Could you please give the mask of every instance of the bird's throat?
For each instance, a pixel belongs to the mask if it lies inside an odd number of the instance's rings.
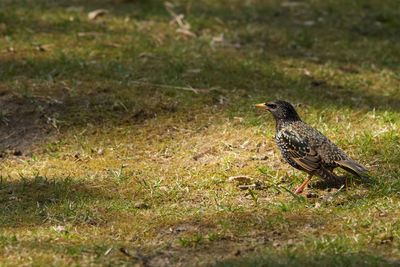
[[[284,124],[288,122],[283,119],[279,119],[277,120],[276,121],[276,132],[280,131],[284,125]]]

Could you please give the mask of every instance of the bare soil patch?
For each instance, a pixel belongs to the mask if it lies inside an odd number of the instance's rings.
[[[57,119],[63,108],[62,103],[50,98],[40,97],[26,97],[3,90],[0,94],[0,151],[1,155],[12,154],[16,156],[22,155],[34,150],[35,145],[39,143],[58,130]]]

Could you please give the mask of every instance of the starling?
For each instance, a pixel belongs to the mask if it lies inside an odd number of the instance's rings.
[[[333,172],[334,168],[339,167],[358,176],[367,171],[366,168],[352,159],[341,149],[321,133],[301,120],[295,109],[290,103],[280,100],[276,100],[268,103],[254,105],[259,108],[264,108],[271,112],[276,122],[275,140],[280,151],[283,157],[289,164],[295,168],[308,173],[308,177],[295,192],[297,194],[301,193],[303,189],[314,175],[328,181],[333,182],[339,178]]]

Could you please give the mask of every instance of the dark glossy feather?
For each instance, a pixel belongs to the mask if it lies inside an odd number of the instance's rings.
[[[278,133],[277,138],[278,142],[278,146],[283,148],[283,153],[292,160],[303,169],[308,172],[313,172],[321,167],[321,159],[317,152],[312,149],[309,145],[307,138],[302,138],[292,131],[292,132],[288,131],[284,129]]]
[[[275,136],[278,147],[286,161],[292,166],[308,173],[331,181],[337,177],[331,172],[335,167],[340,167],[354,174],[360,175],[368,170],[365,167],[351,159],[347,154],[321,133],[301,120],[294,108],[288,102],[282,101],[269,102],[275,105],[273,109],[269,109],[274,116],[276,123],[276,134]]]

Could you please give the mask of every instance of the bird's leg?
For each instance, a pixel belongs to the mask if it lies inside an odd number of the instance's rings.
[[[300,194],[303,190],[307,183],[311,180],[312,176],[312,174],[309,174],[308,178],[299,186],[301,187],[298,187],[294,193],[296,194]]]

